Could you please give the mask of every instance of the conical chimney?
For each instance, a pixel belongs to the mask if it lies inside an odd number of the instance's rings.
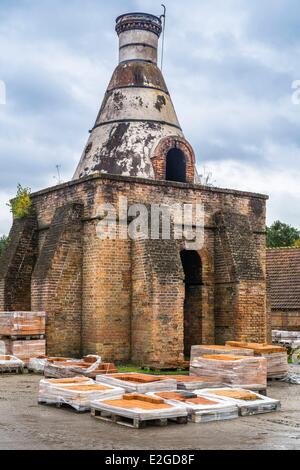
[[[97,172],[154,179],[165,179],[184,182],[194,182],[195,174],[195,158],[192,148],[185,139],[164,79],[157,65],[158,44],[162,29],[161,19],[153,15],[142,13],[129,13],[118,17],[116,21],[116,31],[119,37],[119,64],[115,70],[106,92],[102,105],[73,179],[78,179]]]

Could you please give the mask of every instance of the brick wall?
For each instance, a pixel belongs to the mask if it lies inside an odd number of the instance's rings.
[[[192,345],[202,344],[202,325],[203,321],[202,314],[202,286],[198,285],[186,285],[185,288],[184,313],[184,349],[185,357],[189,358],[191,349]]]
[[[198,252],[202,262],[202,285],[197,302],[193,302],[193,311],[199,304],[198,314],[201,324],[192,341],[208,344],[216,341],[221,344],[230,339],[260,340],[265,337],[266,322],[264,266],[265,262],[265,197],[254,194],[195,185],[103,175],[97,175],[73,182],[33,194],[32,199],[37,213],[39,232],[39,255],[32,282],[32,308],[46,311],[48,315],[47,333],[49,353],[60,355],[86,353],[98,353],[106,360],[131,361],[146,365],[167,366],[178,364],[183,358],[184,340],[184,305],[185,289],[180,255],[183,245],[177,241],[137,240],[100,240],[96,234],[96,227],[101,220],[98,211],[99,204],[108,203],[118,209],[118,196],[127,196],[129,204],[140,202],[146,204],[203,203],[205,210],[204,247]],[[215,213],[222,213],[221,224],[225,227],[222,233],[215,217]],[[118,227],[127,225],[127,221],[118,221]]]
[[[266,301],[266,289],[264,280],[259,281],[241,281],[237,287],[237,314],[235,324],[234,336],[238,341],[255,342],[266,342],[267,338],[267,324]]]
[[[155,178],[158,180],[166,180],[166,167],[167,155],[170,150],[174,148],[181,150],[185,158],[186,170],[186,181],[194,184],[195,178],[195,155],[193,150],[190,144],[185,140],[177,136],[171,136],[161,139],[154,152],[152,159],[152,165],[154,170]]]
[[[37,221],[35,215],[20,219],[15,219],[9,235],[10,243],[0,259],[0,311],[31,311],[31,301],[30,290],[32,273],[37,254]]]
[[[96,236],[97,220],[84,222],[84,237],[83,242],[84,246],[83,265],[83,312],[82,321],[83,327],[82,334],[83,350],[84,354],[98,354],[111,361],[129,361],[131,354],[131,244],[123,240],[101,240]]]
[[[249,221],[249,217],[240,213],[225,211],[215,214],[217,228],[215,246],[215,271],[216,291],[215,314],[216,339],[217,343],[223,343],[231,337],[241,341],[247,341],[266,342],[268,333],[267,319],[267,303],[264,258],[265,246],[261,237],[254,233]]]
[[[131,325],[132,331],[132,360],[137,363],[148,365],[163,366],[173,366],[183,361],[183,333],[184,329],[183,316],[184,292],[183,271],[180,259],[178,243],[173,240],[140,240],[132,243],[132,321]]]
[[[300,331],[300,310],[278,310],[272,309],[271,314],[271,325],[273,330],[298,331]]]
[[[47,355],[70,356],[81,356],[82,276],[82,204],[70,204],[55,209],[52,223],[40,252],[32,277],[32,308],[37,311],[44,310],[47,315],[46,325],[47,345]]]

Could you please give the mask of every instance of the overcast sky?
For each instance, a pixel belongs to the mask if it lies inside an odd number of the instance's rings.
[[[300,228],[300,106],[292,103],[292,82],[300,79],[300,0],[165,0],[168,10],[164,73],[180,121],[186,136],[196,151],[199,172],[213,173],[214,185],[269,194],[268,223],[278,219]],[[109,80],[118,59],[118,45],[114,21],[117,15],[130,11],[143,11],[161,15],[161,1],[149,0],[0,0],[0,79],[6,83],[7,99],[6,105],[0,105],[0,234],[9,232],[11,218],[6,203],[15,193],[18,182],[35,190],[56,184],[56,164],[60,164],[63,182],[71,179],[93,124]]]

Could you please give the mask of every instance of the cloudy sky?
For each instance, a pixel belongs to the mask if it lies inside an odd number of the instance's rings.
[[[292,102],[292,83],[300,78],[300,0],[164,0],[168,10],[164,74],[185,134],[196,150],[199,172],[212,173],[214,185],[269,194],[268,223],[278,219],[300,228],[300,105]],[[118,59],[117,37],[114,31],[115,16],[130,11],[144,11],[156,14],[161,14],[161,1],[148,0],[0,0],[0,80],[6,84],[6,105],[0,104],[0,234],[8,232],[12,220],[6,203],[15,193],[18,182],[35,190],[56,184],[56,164],[61,165],[62,181],[71,179],[94,121],[108,82]]]

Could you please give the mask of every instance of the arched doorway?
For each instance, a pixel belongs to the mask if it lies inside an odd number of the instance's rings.
[[[186,161],[184,153],[178,148],[173,148],[168,151],[166,158],[166,180],[171,181],[182,182],[186,182]]]
[[[181,260],[185,276],[185,290],[184,313],[184,354],[186,359],[189,359],[192,345],[202,344],[202,265],[200,255],[195,251],[184,250],[180,253],[181,257]]]

